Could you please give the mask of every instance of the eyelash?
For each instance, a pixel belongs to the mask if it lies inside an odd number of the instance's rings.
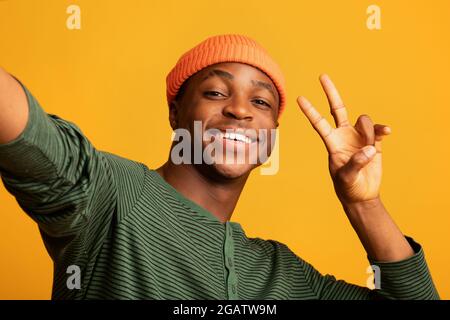
[[[215,91],[208,91],[203,94],[208,95],[210,95],[212,93],[216,93],[223,96],[223,94],[219,92]],[[213,95],[216,97],[217,97],[217,95]]]
[[[252,101],[259,101],[263,103],[261,104],[262,103],[257,103],[260,105],[264,105],[271,108],[271,105],[269,104],[265,101],[261,99],[255,99]],[[218,94],[224,96],[222,93],[215,91],[208,91],[204,93],[205,95]],[[218,95],[213,95],[214,97],[218,97]]]
[[[268,107],[270,107],[272,106],[263,100],[261,99],[256,99],[253,101],[259,101],[264,102],[262,103]]]

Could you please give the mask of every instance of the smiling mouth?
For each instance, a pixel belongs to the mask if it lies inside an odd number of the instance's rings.
[[[256,141],[256,139],[253,139],[243,134],[237,133],[231,133],[225,132],[227,133],[222,134],[222,138],[225,139],[244,143],[249,144]]]
[[[215,139],[223,139],[229,141],[231,141],[237,143],[250,144],[258,141],[257,136],[253,137],[242,132],[229,132],[230,130],[229,128],[228,131],[219,129],[219,130],[220,131],[215,134],[214,135]]]

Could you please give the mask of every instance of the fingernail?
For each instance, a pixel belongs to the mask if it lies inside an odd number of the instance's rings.
[[[365,155],[369,158],[371,158],[374,154],[375,156],[376,151],[375,147],[371,146],[367,146],[363,148],[363,151]]]

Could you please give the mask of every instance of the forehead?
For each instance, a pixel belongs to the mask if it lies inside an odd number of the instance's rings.
[[[224,62],[220,63],[214,64],[203,69],[196,74],[194,77],[201,80],[209,74],[210,74],[212,70],[218,69],[226,71],[231,74],[236,78],[251,78],[264,81],[273,84],[270,78],[263,72],[259,69],[250,65],[244,63],[234,62]]]

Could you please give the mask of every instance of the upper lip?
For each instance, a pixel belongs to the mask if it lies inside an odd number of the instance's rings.
[[[248,130],[254,130],[256,134],[256,129],[249,128],[235,127],[227,126],[229,127],[223,127],[209,128],[211,129],[215,129],[220,130],[223,134],[227,133],[227,131],[230,133],[236,133],[241,134],[245,136],[251,140],[251,142],[255,142],[259,141],[257,133],[255,136],[254,136],[245,132]]]

